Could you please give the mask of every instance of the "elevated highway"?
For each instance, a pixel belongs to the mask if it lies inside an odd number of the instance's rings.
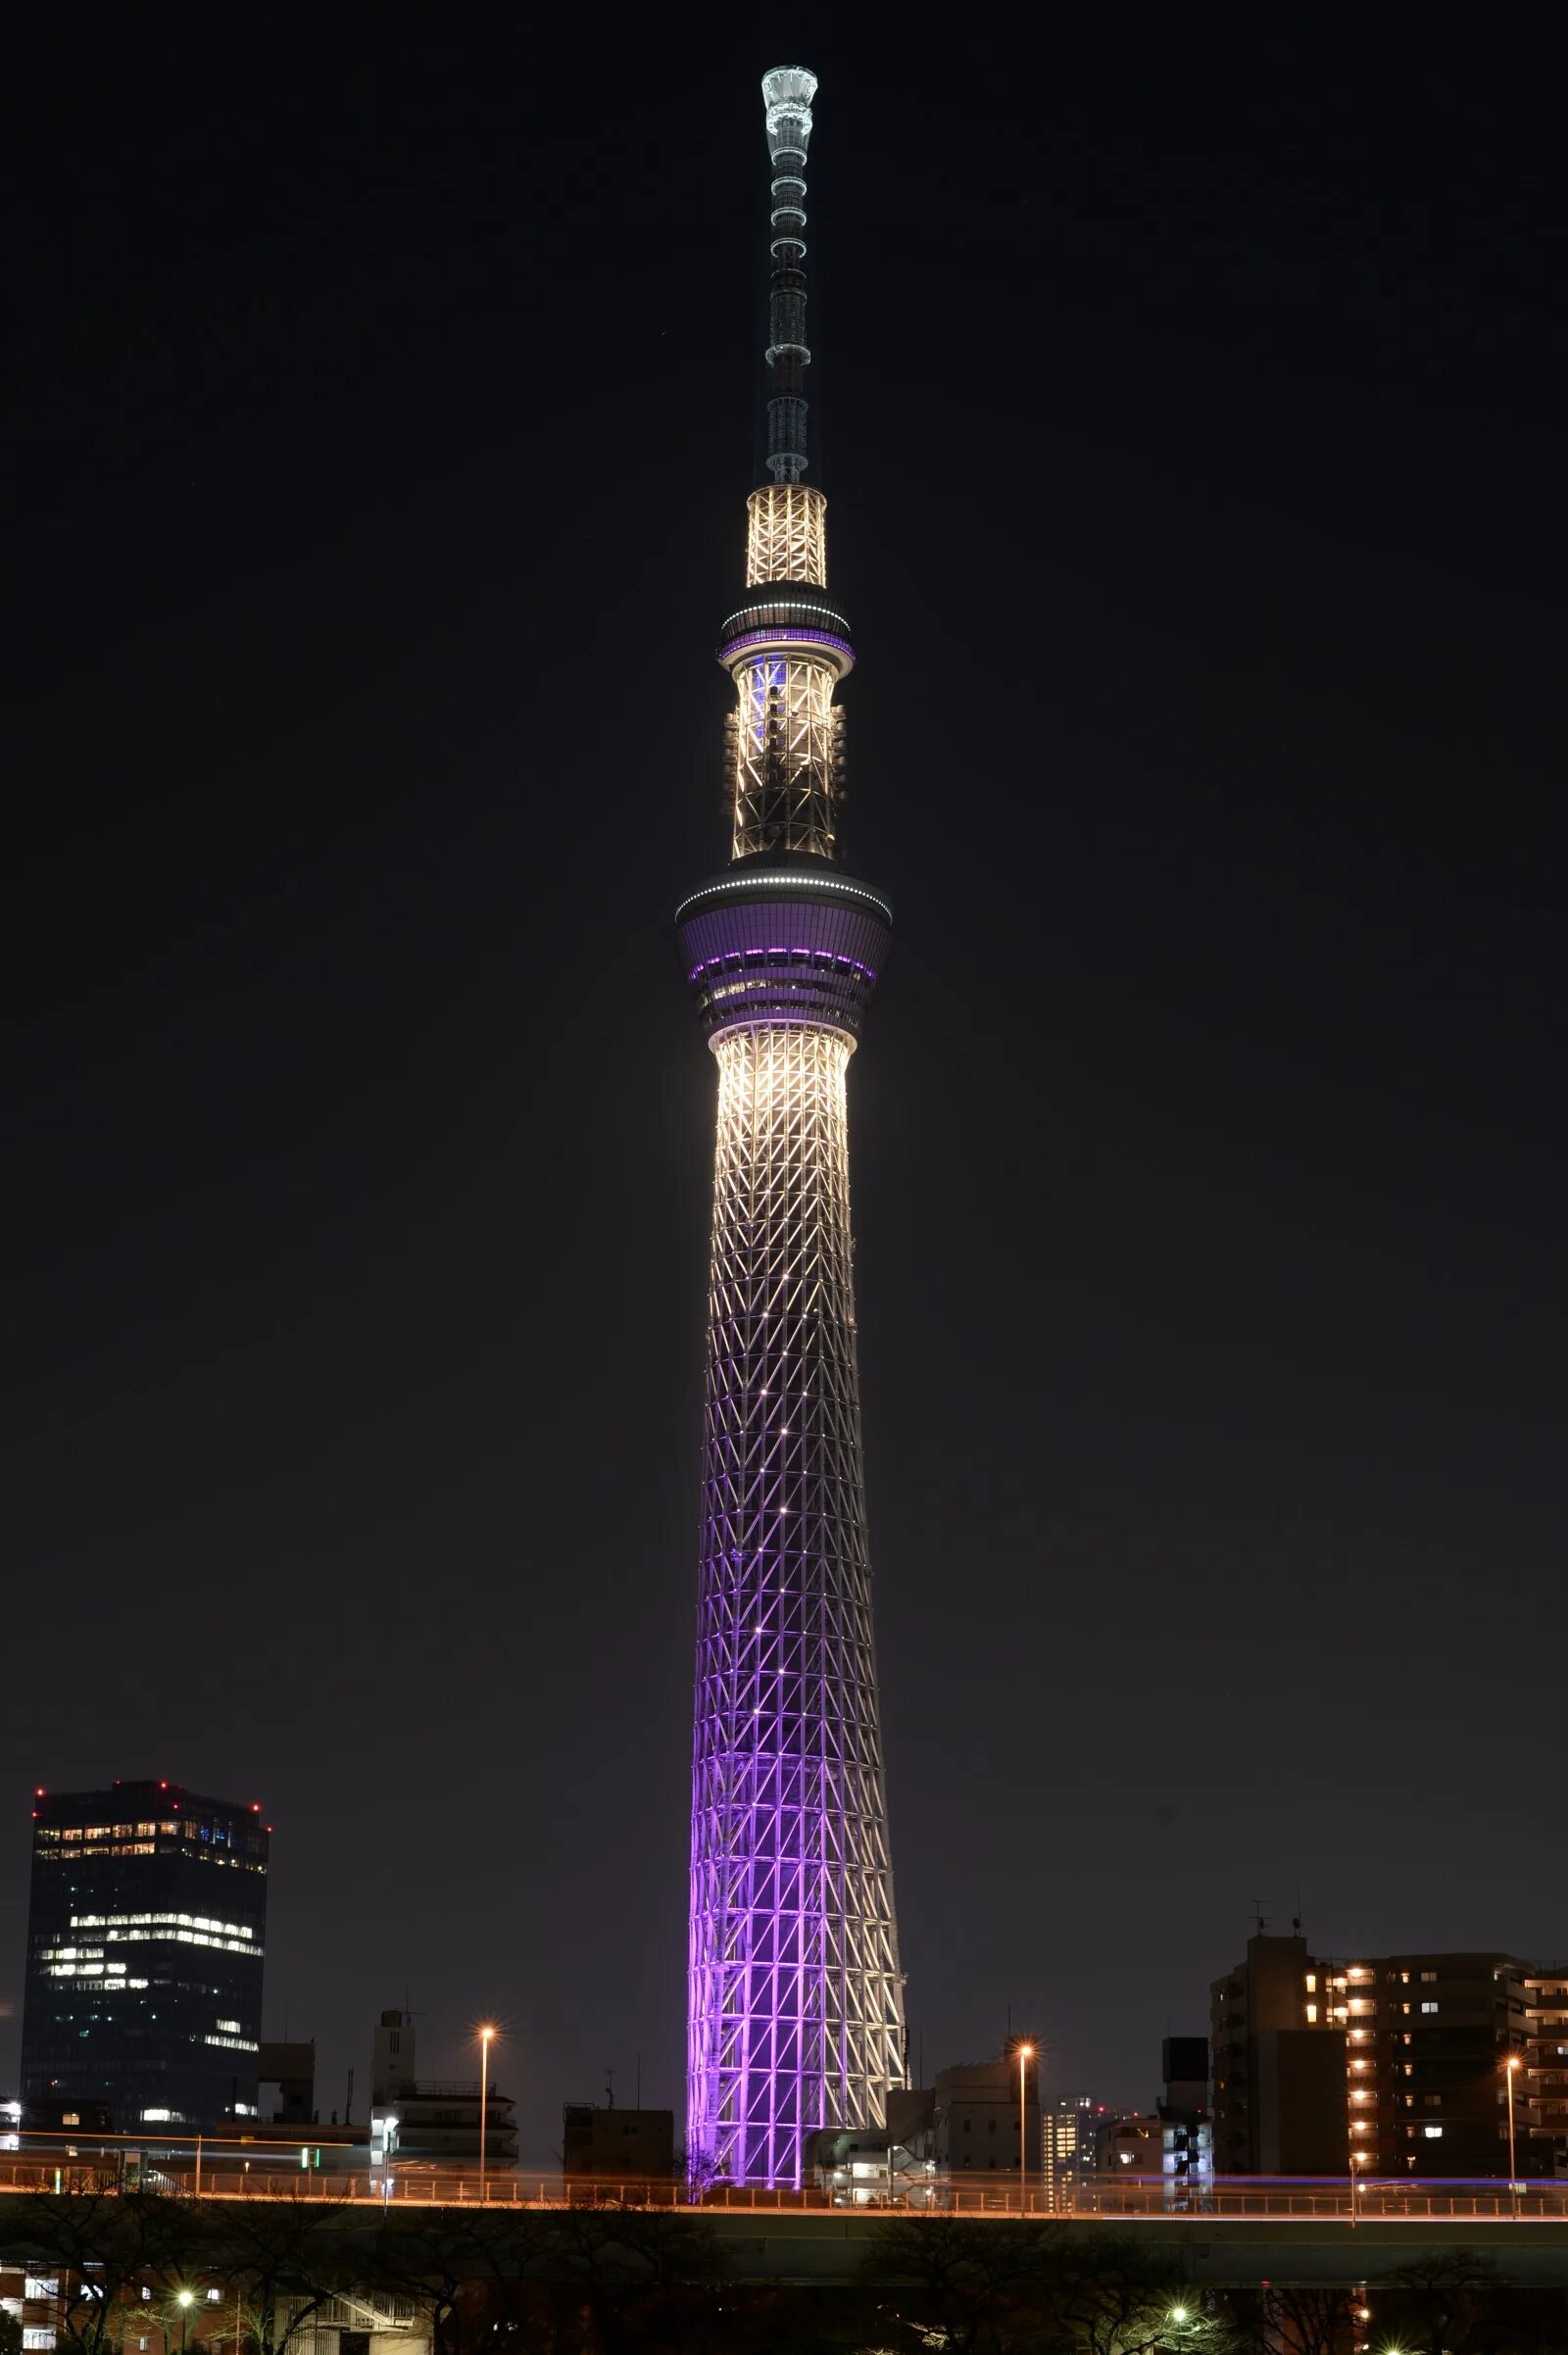
[[[1391,2184],[1358,2186],[1353,2217],[1348,2185],[1279,2183],[1221,2186],[1195,2213],[1170,2213],[1162,2184],[1117,2181],[1049,2210],[1044,2192],[963,2185],[942,2194],[943,2206],[913,2213],[902,2206],[834,2207],[818,2196],[721,2186],[694,2208],[677,2184],[493,2176],[485,2183],[445,2170],[406,2171],[389,2182],[324,2171],[268,2172],[222,2153],[198,2173],[186,2155],[143,2174],[142,2184],[198,2204],[214,2225],[228,2207],[318,2208],[347,2232],[363,2234],[380,2220],[432,2226],[450,2240],[478,2226],[490,2245],[508,2218],[598,2211],[612,2236],[616,2214],[637,2218],[636,2236],[700,2216],[727,2255],[726,2273],[739,2282],[834,2286],[865,2280],[866,2264],[883,2261],[896,2281],[896,2236],[952,2222],[978,2230],[1048,2226],[1066,2233],[1124,2235],[1145,2251],[1159,2251],[1194,2288],[1372,2282],[1403,2266],[1461,2248],[1485,2257],[1500,2281],[1522,2287],[1568,2287],[1568,2185]],[[122,2152],[66,2150],[51,2158],[0,2156],[0,2255],[22,2256],[26,2194],[114,2193],[123,2180]],[[7,2234],[8,2207],[20,2229]]]

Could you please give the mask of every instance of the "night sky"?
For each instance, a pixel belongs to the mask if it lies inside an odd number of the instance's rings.
[[[1011,2020],[1044,2036],[1054,2085],[1139,2104],[1156,2091],[1159,2036],[1206,2028],[1206,1989],[1263,1912],[1336,1954],[1450,1944],[1563,1953],[1564,1321],[1561,331],[1545,237],[1562,213],[1549,75],[1472,19],[1463,51],[1406,31],[1104,12],[1066,32],[954,18],[938,50],[894,19],[612,19],[464,8],[294,13],[33,11],[12,43],[7,379],[4,1612],[0,2092],[14,2085],[31,1791],[152,1774],[265,1805],[274,1827],[267,2028],[318,2038],[323,2123],[381,2008],[412,1998],[427,2072],[458,2073],[471,2024],[497,2017],[527,2159],[549,2156],[564,2097],[678,2102],[711,1066],[678,974],[669,912],[725,856],[716,630],[738,585],[760,377],[765,172],[758,74],[794,53],[822,74],[811,165],[814,381],[835,586],[854,623],[847,860],[895,900],[898,947],[851,1083],[863,1391],[893,1841],[916,2063],[990,2053]]]

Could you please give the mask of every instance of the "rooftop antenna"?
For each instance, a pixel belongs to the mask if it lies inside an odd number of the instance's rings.
[[[775,482],[800,482],[808,468],[808,403],[804,395],[804,370],[811,359],[806,340],[807,314],[805,174],[817,78],[808,68],[790,66],[773,69],[762,76],[766,133],[771,165],[771,272],[769,292],[767,435],[766,466]]]
[[[1267,1928],[1262,1910],[1263,1904],[1267,1901],[1254,1895],[1253,1902],[1256,1935],[1262,1936]]]

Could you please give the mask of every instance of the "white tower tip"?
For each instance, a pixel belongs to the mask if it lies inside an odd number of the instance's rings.
[[[817,76],[807,68],[790,66],[773,69],[762,76],[761,86],[766,112],[766,128],[770,151],[776,162],[781,150],[805,157],[811,128],[811,102],[818,87]]]

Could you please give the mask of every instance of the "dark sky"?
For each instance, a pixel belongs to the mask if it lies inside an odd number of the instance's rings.
[[[1562,343],[1546,248],[1562,208],[1542,62],[1472,20],[1465,50],[1383,30],[1117,12],[1019,38],[981,17],[927,49],[901,20],[643,19],[464,8],[296,13],[34,11],[12,47],[5,764],[5,1749],[0,1997],[20,2001],[30,1789],[151,1774],[266,1804],[275,1835],[268,2027],[320,2039],[324,2117],[381,2007],[413,1994],[428,2066],[456,2070],[469,2023],[499,2016],[527,2156],[549,2152],[564,2096],[678,2097],[705,1234],[713,1082],[669,939],[674,900],[724,859],[715,631],[737,585],[760,365],[761,69],[796,52],[822,74],[812,170],[815,376],[835,567],[862,659],[850,690],[849,859],[896,902],[899,948],[852,1081],[863,1384],[894,1840],[911,2021],[924,2069],[992,2050],[1011,2013],[1046,2036],[1057,2085],[1147,2100],[1165,2031],[1197,2031],[1258,1897],[1336,1953],[1452,1942],[1562,1953],[1563,1472]]]

